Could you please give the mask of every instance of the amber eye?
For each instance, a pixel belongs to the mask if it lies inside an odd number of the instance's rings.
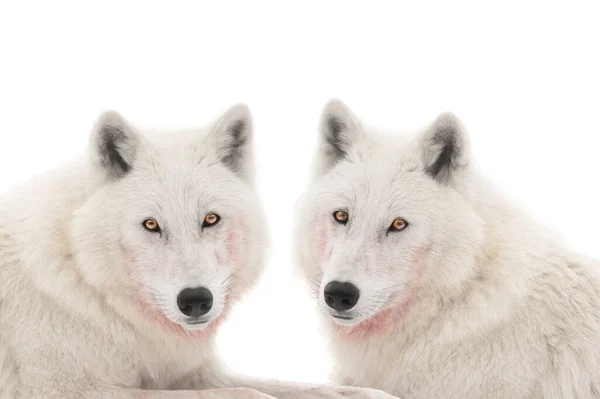
[[[342,224],[346,224],[348,220],[349,216],[347,212],[342,210],[339,210],[333,213],[334,220],[335,219],[338,223]]]
[[[210,213],[205,216],[202,227],[209,227],[213,226],[219,222],[220,218],[217,214],[213,213]]]
[[[153,232],[159,232],[160,230],[159,224],[158,223],[155,219],[151,218],[144,221],[143,226],[144,226],[146,230]]]
[[[396,218],[392,223],[389,229],[391,231],[401,231],[405,229],[408,225],[408,224],[404,219],[400,218]]]

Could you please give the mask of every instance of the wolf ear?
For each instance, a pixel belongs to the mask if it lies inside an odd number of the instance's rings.
[[[220,162],[244,179],[250,179],[252,175],[252,166],[253,161],[251,144],[253,132],[251,112],[246,104],[238,104],[233,106],[218,120],[210,134],[209,139],[215,151]]]
[[[92,130],[91,137],[91,151],[93,158],[95,164],[106,172],[107,177],[111,180],[120,178],[127,174],[132,168],[140,138],[135,129],[118,113],[114,111],[105,111],[98,118]]]
[[[323,173],[341,159],[346,158],[356,142],[365,137],[360,124],[351,111],[344,103],[336,99],[331,99],[325,106],[322,112],[320,124],[320,142],[319,155],[320,161],[319,174]]]
[[[468,164],[468,141],[463,126],[457,117],[451,113],[441,113],[434,121],[426,131],[422,138],[421,145],[422,144],[424,164],[426,173],[433,177],[439,184],[449,184],[453,173],[458,170],[465,168]]]

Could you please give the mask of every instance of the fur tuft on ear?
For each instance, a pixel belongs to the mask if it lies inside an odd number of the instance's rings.
[[[450,184],[452,172],[465,168],[468,164],[468,141],[463,126],[457,117],[451,113],[447,112],[439,115],[426,131],[422,139],[422,143],[425,171],[441,184]]]
[[[238,104],[233,106],[218,120],[209,137],[212,144],[220,161],[234,172],[244,179],[250,179],[253,174],[252,137],[253,133],[251,112],[246,104]]]
[[[95,165],[104,170],[109,180],[119,179],[127,174],[132,168],[140,138],[134,128],[118,113],[114,111],[105,111],[98,118],[92,130],[90,141],[92,157]]]
[[[351,110],[342,102],[336,99],[331,99],[325,106],[322,112],[320,127],[320,131],[321,141],[319,151],[319,174],[323,173],[337,162],[342,159],[347,157],[353,145],[364,137],[360,124],[354,116]]]

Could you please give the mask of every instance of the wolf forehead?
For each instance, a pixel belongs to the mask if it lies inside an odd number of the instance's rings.
[[[340,209],[351,212],[351,218],[355,219],[360,215],[373,224],[388,222],[389,217],[412,217],[415,212],[420,213],[420,209],[434,201],[431,197],[432,190],[440,189],[435,181],[428,176],[421,167],[413,162],[393,162],[387,165],[374,161],[368,161],[364,163],[352,162],[342,163],[328,174],[321,179],[313,193],[312,210],[317,213],[328,212],[333,212]],[[385,169],[386,173],[381,172]]]
[[[421,158],[419,145],[409,137],[381,137],[373,135],[354,147],[353,152],[337,160],[317,182],[318,191],[324,192],[343,193],[347,197],[364,197],[392,194],[402,195],[408,191],[417,190],[421,187],[435,187],[435,183]]]

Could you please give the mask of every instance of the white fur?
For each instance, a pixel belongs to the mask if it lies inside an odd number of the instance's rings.
[[[366,130],[343,103],[334,100],[325,107],[315,181],[300,202],[297,235],[299,264],[316,295],[331,339],[335,360],[334,383],[379,388],[403,398],[600,398],[600,278],[598,262],[571,252],[558,240],[496,193],[473,169],[469,161],[468,143],[464,129],[454,115],[443,114],[417,137],[385,136]],[[333,280],[352,282],[361,293],[357,305],[346,314],[353,319],[338,321],[323,300],[324,285]],[[410,225],[401,232],[387,232],[395,217],[404,218]],[[338,209],[348,211],[349,222],[340,226],[331,215]]]
[[[258,278],[264,262],[267,237],[265,218],[253,187],[252,132],[249,108],[238,104],[209,128],[166,133],[140,131],[115,112],[104,113],[92,129],[89,156],[64,168],[42,176],[0,199],[0,398],[264,398],[268,395],[245,387],[250,387],[282,397],[298,396],[339,398],[354,394],[367,398],[387,398],[381,391],[337,387],[306,387],[297,384],[250,380],[230,374],[215,355],[214,334],[219,323],[226,317],[230,307]],[[201,319],[205,324],[192,324],[179,310],[176,299],[181,289],[200,286],[210,289],[214,298],[213,308]],[[155,217],[161,228],[161,234],[145,230],[143,221]],[[212,227],[201,227],[205,216],[213,211],[222,219]]]

